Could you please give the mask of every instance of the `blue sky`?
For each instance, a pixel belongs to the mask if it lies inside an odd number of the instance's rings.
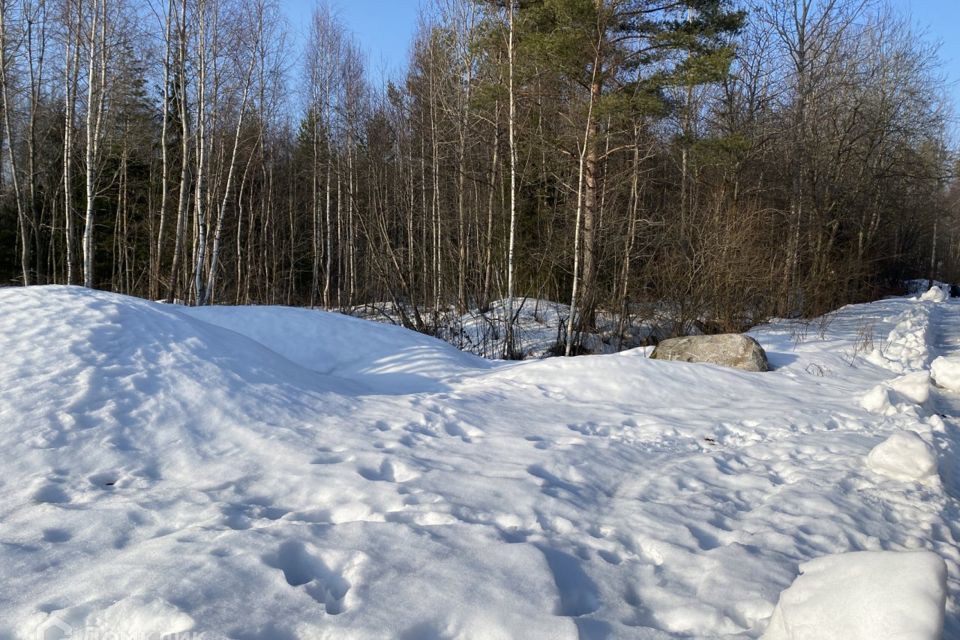
[[[421,0],[330,0],[335,11],[354,34],[367,55],[369,68],[374,78],[380,78],[385,74],[389,76],[405,68],[410,42],[416,27]],[[917,26],[928,33],[930,38],[940,41],[944,74],[951,83],[949,91],[955,105],[960,105],[960,0],[891,0],[894,6],[912,15]],[[300,40],[307,27],[311,10],[318,0],[279,0]]]
[[[894,0],[895,5],[909,11],[918,27],[927,32],[929,37],[940,42],[941,47],[940,52],[943,65],[942,71],[950,83],[948,90],[952,97],[955,110],[960,112],[960,0]]]
[[[390,76],[406,68],[409,47],[417,24],[420,0],[329,0],[334,12],[351,31],[366,54],[368,67],[373,78],[379,78],[384,74]],[[285,11],[298,42],[302,42],[309,25],[310,16],[314,6],[322,4],[324,0],[278,0]]]

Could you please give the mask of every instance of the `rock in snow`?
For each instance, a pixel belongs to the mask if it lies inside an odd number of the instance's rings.
[[[901,552],[883,551],[868,551],[832,555],[819,558],[800,565],[801,575],[782,593],[763,640],[939,640],[943,631],[946,590],[946,568],[943,560],[934,553],[926,551]]]
[[[871,450],[867,458],[867,464],[869,468],[878,473],[900,480],[923,480],[937,473],[937,461],[936,452],[914,431],[901,431],[895,433]]]
[[[664,340],[658,344],[650,357],[655,359],[714,364],[752,371],[764,372],[770,370],[765,352],[758,342],[751,337],[739,334],[718,334],[720,335],[692,336]]]
[[[931,373],[933,381],[939,386],[950,391],[956,392],[960,392],[960,358],[942,356],[935,359],[931,365]]]

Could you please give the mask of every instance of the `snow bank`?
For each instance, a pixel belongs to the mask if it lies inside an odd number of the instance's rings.
[[[915,431],[901,431],[894,433],[883,442],[872,449],[867,458],[867,464],[869,468],[878,473],[900,480],[923,480],[937,474],[937,456],[935,450],[920,437]]]
[[[928,551],[903,552],[873,551],[832,555],[816,559],[801,565],[801,575],[781,595],[763,640],[940,640],[943,629],[946,592],[946,569],[943,559]]]
[[[940,356],[934,360],[931,366],[931,373],[933,381],[939,386],[953,392],[960,392],[960,358]]]

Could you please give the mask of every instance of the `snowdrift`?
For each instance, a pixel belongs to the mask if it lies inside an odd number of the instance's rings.
[[[444,342],[397,326],[371,322],[337,313],[285,307],[248,306],[244,307],[208,307],[179,309],[186,315],[249,337],[295,363],[310,370],[360,381],[372,388],[387,393],[407,393],[435,388],[434,382],[457,375],[480,371],[491,367],[489,361],[458,350]]]
[[[947,638],[960,632],[956,607],[959,559],[952,523],[960,488],[950,467],[959,410],[948,391],[896,377],[924,366],[960,333],[956,303],[900,299],[840,309],[819,335],[802,338],[789,322],[754,331],[776,371],[756,375],[707,365],[649,361],[641,349],[616,355],[511,363],[485,361],[409,331],[322,312],[272,307],[190,309],[68,287],[0,289],[0,603],[0,639],[34,638],[46,630],[122,634],[196,633],[205,638],[576,638],[761,637],[783,593],[816,558],[851,552],[927,552],[946,564],[944,625]],[[868,412],[859,399],[879,385],[886,389],[890,412]],[[874,358],[860,348],[865,322],[887,340]],[[931,563],[914,563],[906,570],[918,584],[929,584]],[[902,448],[892,436],[908,430],[923,442]],[[887,441],[881,464],[867,463],[870,451]],[[929,457],[910,461],[911,450]]]

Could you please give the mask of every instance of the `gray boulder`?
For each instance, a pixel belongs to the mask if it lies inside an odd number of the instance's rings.
[[[656,347],[650,357],[654,359],[713,364],[736,368],[747,371],[764,372],[770,370],[765,352],[755,339],[739,334],[720,334],[714,335],[692,336],[663,340]]]

